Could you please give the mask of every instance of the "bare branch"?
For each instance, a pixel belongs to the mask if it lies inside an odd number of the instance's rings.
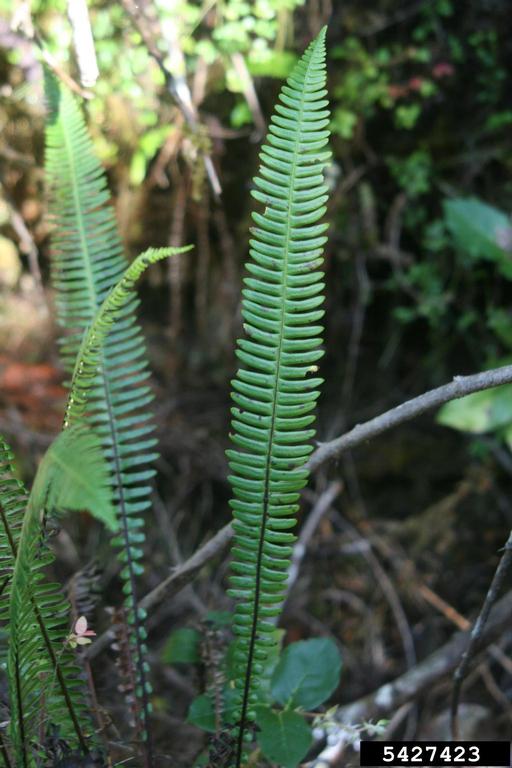
[[[459,736],[458,708],[462,686],[480,638],[483,632],[490,613],[512,564],[512,533],[510,533],[484,602],[479,615],[473,627],[468,644],[455,671],[451,705],[451,725],[453,738],[458,740]]]
[[[447,402],[475,392],[512,382],[512,365],[469,376],[458,376],[451,382],[408,401],[363,424],[358,425],[344,435],[332,441],[322,444],[312,455],[306,466],[312,472],[329,460],[337,457],[344,452],[386,431]],[[159,585],[144,597],[140,604],[145,610],[150,610],[164,599],[174,595],[193,580],[199,571],[226,548],[233,534],[231,526],[227,525],[222,529],[190,558],[175,570]],[[93,658],[107,648],[111,640],[110,632],[106,631],[84,652],[87,658]],[[335,487],[330,490],[336,491]]]
[[[476,392],[488,389],[512,382],[512,365],[510,365],[467,376],[456,376],[451,382],[416,397],[362,424],[356,425],[352,430],[333,440],[319,445],[318,449],[312,454],[306,465],[307,469],[313,471],[326,462],[336,458],[346,451],[358,446],[392,428],[408,421],[428,411],[439,407],[448,402]]]

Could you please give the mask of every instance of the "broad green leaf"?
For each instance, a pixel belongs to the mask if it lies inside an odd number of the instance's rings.
[[[312,742],[311,730],[301,715],[291,710],[276,711],[266,707],[257,707],[256,719],[259,730],[257,737],[258,743],[264,756],[269,760],[285,768],[296,768],[308,751]]]
[[[216,729],[214,707],[210,696],[206,694],[202,694],[194,699],[190,705],[187,717],[187,722],[200,728],[208,732],[214,733]]]
[[[512,385],[505,385],[496,388],[472,394],[445,404],[438,413],[436,419],[438,423],[462,431],[477,434],[495,430],[505,427],[512,422]]]
[[[202,694],[193,700],[189,708],[187,719],[188,722],[208,732],[216,732],[215,709],[212,694]],[[237,701],[236,692],[231,688],[225,687],[222,693],[222,716],[223,724],[233,723],[237,710]]]
[[[505,277],[512,278],[512,268],[511,247],[512,228],[509,217],[498,209],[474,198],[455,198],[444,202],[443,206],[446,224],[458,247],[474,259],[484,259],[497,262],[499,269]]]
[[[283,653],[273,675],[271,687],[271,691],[273,699],[282,704],[311,710],[323,703],[338,686],[341,668],[341,658],[338,648],[333,640],[326,638],[315,638],[290,644]]]
[[[200,654],[199,649],[200,639],[200,635],[197,630],[190,628],[181,628],[172,632],[164,648],[162,655],[162,660],[167,663],[196,663],[200,661]]]

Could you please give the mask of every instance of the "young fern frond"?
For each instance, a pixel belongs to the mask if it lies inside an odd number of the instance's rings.
[[[84,705],[83,688],[72,651],[63,644],[68,630],[68,608],[58,586],[44,582],[43,568],[54,559],[45,544],[45,524],[47,515],[70,509],[79,510],[88,509],[112,529],[116,524],[112,505],[109,473],[98,438],[84,427],[77,427],[60,435],[50,447],[42,460],[27,503],[22,526],[15,544],[15,559],[9,596],[8,625],[9,642],[7,665],[11,711],[10,739],[16,767],[31,768],[37,764],[37,755],[43,748],[38,742],[51,723],[59,729],[59,735],[70,747],[78,746],[84,754],[89,751],[88,719]],[[21,487],[19,497],[26,498]]]
[[[86,417],[88,423],[100,437],[110,465],[120,530],[113,543],[119,551],[126,615],[131,626],[130,634],[137,682],[137,704],[136,731],[144,743],[144,766],[152,765],[151,743],[149,732],[150,686],[147,678],[144,615],[138,606],[136,580],[141,571],[144,537],[144,513],[150,506],[150,479],[155,473],[149,465],[156,459],[154,427],[148,405],[154,397],[146,383],[149,375],[145,344],[135,315],[138,299],[133,295],[125,305],[105,343],[90,391]],[[104,172],[94,154],[83,118],[74,97],[48,73],[47,90],[49,109],[47,129],[46,170],[50,196],[50,212],[56,231],[52,244],[52,276],[55,289],[59,321],[66,334],[62,345],[64,363],[71,372],[84,333],[110,290],[122,277],[126,265],[113,211],[110,206]]]
[[[152,264],[165,258],[187,252],[192,246],[185,246],[178,248],[169,247],[156,249],[151,248],[139,255],[126,269],[122,277],[109,293],[98,310],[90,327],[85,334],[76,358],[64,420],[64,430],[72,425],[81,423],[85,418],[87,413],[88,401],[91,396],[98,369],[109,334],[117,321],[122,316],[125,309],[135,298],[135,284],[145,270]]]
[[[299,494],[307,479],[307,471],[302,468],[311,450],[315,406],[321,379],[315,376],[320,351],[322,289],[322,259],[326,225],[317,223],[324,213],[327,193],[322,174],[328,160],[329,114],[325,97],[325,28],[308,48],[283,87],[260,156],[261,166],[253,196],[265,205],[264,213],[252,213],[255,224],[243,294],[244,339],[239,340],[237,354],[242,364],[233,383],[232,439],[237,448],[228,451],[231,471],[233,523],[235,533],[230,594],[237,600],[233,626],[237,639],[237,683],[239,700],[236,767],[245,763],[244,740],[249,739],[248,726],[255,717],[254,706],[258,699],[259,674],[273,640],[274,621],[280,613],[292,544]]]

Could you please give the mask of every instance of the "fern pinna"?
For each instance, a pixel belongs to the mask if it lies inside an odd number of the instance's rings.
[[[100,436],[110,464],[120,530],[112,543],[119,549],[126,613],[131,626],[130,634],[137,682],[136,699],[132,702],[135,727],[144,744],[144,763],[152,765],[151,741],[149,733],[150,692],[146,656],[144,613],[138,607],[136,579],[142,570],[144,527],[143,513],[150,507],[150,480],[155,471],[149,465],[156,459],[154,429],[148,408],[153,396],[146,382],[148,375],[146,351],[140,328],[135,317],[138,300],[133,296],[107,339],[90,397],[87,420]],[[111,287],[120,279],[126,265],[113,211],[109,204],[104,172],[94,154],[82,115],[74,97],[48,74],[47,89],[49,107],[47,127],[46,168],[50,200],[49,211],[56,228],[52,242],[52,271],[59,321],[66,333],[63,343],[63,360],[71,370],[82,336]]]
[[[230,594],[237,600],[233,627],[237,638],[238,696],[237,767],[245,763],[244,740],[251,740],[248,727],[255,717],[254,706],[258,700],[258,678],[273,638],[274,622],[280,611],[294,535],[290,529],[294,527],[300,492],[308,475],[303,466],[311,450],[315,406],[321,379],[315,376],[320,349],[322,289],[322,259],[326,225],[317,223],[325,212],[326,192],[322,173],[328,161],[329,114],[325,98],[325,28],[309,47],[283,86],[260,158],[261,166],[253,196],[265,206],[263,213],[252,213],[255,222],[245,283],[242,308],[245,337],[238,342],[237,354],[242,364],[233,383],[232,440],[238,447],[228,451],[233,492],[234,544]]]

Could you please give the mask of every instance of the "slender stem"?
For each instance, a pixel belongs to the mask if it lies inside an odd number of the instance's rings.
[[[451,729],[454,740],[459,738],[459,729],[458,710],[462,685],[481,638],[492,608],[495,603],[506,576],[512,565],[512,531],[505,545],[504,549],[478,617],[471,632],[467,646],[455,671],[453,678],[453,686],[451,704]]]

